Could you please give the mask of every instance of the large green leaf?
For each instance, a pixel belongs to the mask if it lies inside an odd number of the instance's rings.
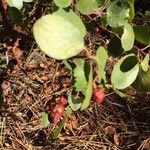
[[[88,85],[87,86],[85,98],[83,101],[82,105],[81,106],[81,110],[83,110],[87,108],[89,106],[92,95],[93,87],[93,75],[92,68],[89,75]]]
[[[73,0],[54,0],[55,4],[59,7],[64,8],[70,6]]]
[[[102,80],[105,75],[105,68],[108,57],[108,56],[107,52],[104,47],[99,47],[96,53],[96,58],[98,67],[99,81],[101,84],[101,78]]]
[[[130,24],[126,23],[124,26],[124,32],[121,38],[121,43],[124,50],[127,51],[131,50],[134,44],[135,35],[134,34],[133,28]]]
[[[111,77],[111,81],[115,88],[119,89],[123,89],[131,85],[135,80],[139,71],[139,64],[137,58],[134,54],[129,54],[131,55],[127,55],[118,61],[114,67],[112,73]]]
[[[91,14],[95,11],[98,11],[98,9],[100,2],[99,4],[98,0],[79,0],[76,4],[76,9],[83,14],[87,15]]]
[[[150,28],[140,25],[137,25],[132,28],[134,28],[135,38],[137,41],[141,43],[146,45],[150,45]]]
[[[21,9],[23,6],[23,1],[21,0],[6,0],[6,1],[10,7],[14,7],[18,9]]]
[[[75,87],[77,91],[83,91],[81,92],[85,95],[87,83],[84,70],[84,66],[85,62],[83,60],[79,59],[77,60],[76,61],[76,68],[74,69],[74,73],[75,81],[76,81],[74,85],[74,87]]]
[[[43,52],[49,56],[56,59],[66,59],[72,57],[76,55],[83,50],[84,46],[84,39],[82,34],[78,28],[67,20],[62,17],[55,14],[51,14],[53,15],[48,15],[44,16],[41,18],[34,24],[33,31],[34,36],[37,43]]]
[[[80,17],[73,12],[72,10],[66,11],[65,10],[60,8],[60,9],[57,10],[54,14],[61,16],[68,21],[74,25],[79,29],[82,36],[83,38],[86,34],[86,30],[85,26],[82,21]]]
[[[20,10],[23,6],[23,2],[27,2],[28,3],[33,1],[35,0],[6,0],[6,1],[10,7],[14,7]]]
[[[122,26],[128,21],[130,9],[130,5],[127,1],[123,0],[116,0],[112,2],[111,2],[107,9],[106,14],[107,12],[107,21],[110,26],[115,28],[116,27]]]

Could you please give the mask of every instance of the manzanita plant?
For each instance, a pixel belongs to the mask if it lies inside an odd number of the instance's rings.
[[[58,60],[62,60],[71,73],[71,80],[74,80],[73,85],[75,89],[68,96],[67,100],[61,99],[55,104],[54,108],[49,107],[50,117],[56,125],[59,122],[65,111],[64,105],[68,102],[68,103],[72,111],[80,110],[84,110],[89,106],[91,99],[98,104],[100,104],[104,101],[105,95],[105,89],[111,88],[118,94],[122,96],[123,95],[119,90],[124,89],[130,86],[141,92],[150,92],[150,76],[149,63],[150,57],[147,51],[150,45],[150,30],[147,26],[137,25],[132,21],[135,15],[134,4],[134,0],[79,0],[75,1],[71,0],[54,0],[50,2],[55,4],[57,8],[53,13],[42,16],[39,20],[36,21],[33,27],[33,35],[39,47],[44,53],[50,57]],[[95,54],[91,53],[91,49],[87,48],[85,40],[86,35],[89,34],[87,27],[86,17],[91,18],[91,22],[96,22],[100,30],[103,30],[110,34],[110,37],[105,44],[99,46]],[[105,71],[106,63],[110,55],[119,58],[114,67],[111,74],[111,85],[106,78]],[[24,2],[32,2],[32,0],[7,0],[8,5],[20,9],[22,8]],[[44,118],[48,119],[49,115],[43,112],[43,126],[45,126],[49,123]],[[81,52],[85,52],[86,57],[83,59],[75,57]],[[133,44],[138,42],[146,48],[139,48]],[[61,129],[65,119],[63,119],[63,123],[60,124]],[[54,137],[57,137],[60,128]]]

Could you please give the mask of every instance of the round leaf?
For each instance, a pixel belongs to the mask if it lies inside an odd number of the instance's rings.
[[[95,11],[98,11],[98,7],[100,3],[96,0],[79,0],[76,4],[76,9],[83,14],[87,15],[91,14]]]
[[[54,0],[55,4],[59,7],[64,8],[70,6],[73,0]]]
[[[79,29],[82,36],[83,38],[86,34],[86,30],[85,26],[82,21],[80,17],[73,12],[72,10],[68,11],[66,11],[63,9],[57,9],[59,10],[54,13],[54,14],[58,15],[62,17],[74,25]]]
[[[128,20],[130,9],[130,4],[128,2],[124,1],[121,2],[120,0],[116,0],[116,1],[111,2],[107,9],[106,14],[107,12],[107,20],[108,24],[112,27],[116,27],[123,26]]]
[[[139,66],[137,58],[134,54],[132,54],[125,56],[125,57],[118,61],[116,65],[115,65],[113,70],[112,72],[111,81],[115,88],[119,89],[123,89],[126,88],[132,84],[135,80],[139,71]]]
[[[18,9],[21,9],[23,6],[23,1],[21,0],[6,0],[6,1],[10,7],[14,7]]]
[[[121,43],[124,50],[127,51],[131,50],[134,44],[134,40],[135,36],[134,33],[133,28],[130,24],[126,23],[124,26],[124,32],[121,38]]]
[[[84,39],[80,32],[80,31],[76,26],[72,24],[67,20],[62,17],[55,14],[51,14],[53,15],[48,15],[44,16],[41,18],[34,24],[33,31],[34,36],[37,43],[43,52],[49,56],[56,59],[66,59],[74,56],[81,52],[84,47]]]

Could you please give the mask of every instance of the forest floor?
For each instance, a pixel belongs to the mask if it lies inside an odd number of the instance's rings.
[[[130,88],[123,91],[127,94],[127,98],[121,98],[112,91],[107,91],[106,93],[105,102],[101,105],[96,105],[93,101],[87,110],[81,112],[79,111],[75,112],[69,117],[61,134],[56,141],[51,138],[53,133],[56,128],[52,123],[46,128],[42,128],[41,121],[41,112],[43,112],[46,104],[50,99],[54,100],[61,96],[67,96],[72,89],[70,81],[70,73],[64,65],[62,61],[57,61],[46,56],[39,50],[32,36],[31,27],[21,28],[15,25],[15,33],[17,36],[10,35],[5,32],[2,26],[0,26],[0,59],[2,63],[0,70],[0,82],[2,86],[4,101],[3,107],[0,110],[0,149],[5,150],[13,149],[22,150],[20,149],[31,150],[85,150],[150,150],[150,94],[143,94],[137,93],[134,89]],[[115,61],[111,58],[108,62],[106,72],[108,80],[109,79],[112,65],[109,61]],[[93,33],[91,42],[94,44],[100,34],[101,33]]]

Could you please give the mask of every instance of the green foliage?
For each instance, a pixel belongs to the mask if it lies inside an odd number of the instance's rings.
[[[146,45],[150,45],[150,29],[147,27],[141,25],[137,25],[135,26],[134,27],[135,39],[139,42]]]
[[[82,103],[82,99],[74,99],[74,97],[71,92],[68,96],[68,101],[69,105],[73,111],[76,111],[80,109]]]
[[[150,56],[149,54],[147,54],[144,59],[141,63],[141,68],[142,66],[143,71],[148,71],[149,66]]]
[[[79,59],[77,59],[76,62],[76,68],[74,70],[75,83],[74,87],[75,87],[77,91],[83,91],[81,92],[85,95],[87,83],[84,70],[84,66],[85,62],[83,60]]]
[[[60,9],[57,10],[54,14],[58,15],[62,17],[66,20],[71,23],[78,28],[83,38],[86,34],[86,30],[85,26],[82,21],[80,17],[73,12],[72,10],[66,11],[65,10],[60,8]]]
[[[44,16],[41,18],[34,24],[33,31],[34,36],[37,43],[43,52],[49,56],[56,59],[66,59],[72,57],[76,55],[83,50],[84,46],[84,41],[83,36],[78,28],[73,24],[67,20],[62,17],[55,14],[51,14],[53,15],[48,15]]]
[[[63,128],[67,119],[68,118],[63,118],[65,119],[62,119],[58,126],[58,127],[55,131],[52,136],[53,139],[57,139],[59,135],[61,132],[61,131]]]
[[[140,69],[137,77],[135,81],[132,85],[137,91],[142,92],[150,92],[150,71],[144,71],[140,65]]]
[[[104,47],[99,47],[96,54],[96,57],[98,69],[99,82],[101,83],[101,79],[105,79],[105,68],[108,57],[107,51],[106,51]]]
[[[70,6],[73,0],[62,0],[64,1],[60,0],[54,0],[55,4],[59,7],[64,8]]]
[[[49,123],[48,114],[44,112],[42,112],[42,127],[47,127],[47,126]]]
[[[115,88],[119,89],[123,89],[126,88],[132,84],[135,80],[139,71],[139,64],[137,58],[134,54],[131,54],[127,55],[119,60],[114,67],[113,72],[112,70],[111,81]]]
[[[99,5],[99,4],[98,0],[79,0],[76,5],[76,9],[83,14],[88,15],[93,13],[94,12],[98,11]]]
[[[110,26],[115,28],[121,26],[122,26],[126,23],[128,22],[129,15],[130,9],[130,5],[127,1],[123,0],[116,0],[112,2],[111,2],[107,9],[106,14],[107,12],[107,21]]]
[[[84,98],[83,102],[81,106],[81,110],[83,110],[87,108],[89,106],[92,95],[93,87],[93,75],[92,68],[89,75],[89,77],[86,91],[85,100]]]
[[[34,1],[32,0],[6,0],[6,1],[10,7],[14,7],[20,10],[20,8],[21,10],[23,6],[23,2],[27,2],[28,3]]]
[[[121,38],[121,43],[124,50],[127,51],[131,50],[134,44],[134,40],[135,36],[134,33],[133,28],[130,24],[126,23],[124,26],[124,32]]]

